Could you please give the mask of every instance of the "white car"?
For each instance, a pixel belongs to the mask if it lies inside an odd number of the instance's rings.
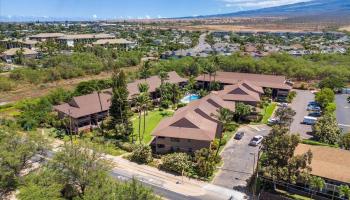
[[[250,142],[249,145],[253,146],[257,146],[262,142],[263,138],[263,136],[259,135],[255,136],[254,136]]]

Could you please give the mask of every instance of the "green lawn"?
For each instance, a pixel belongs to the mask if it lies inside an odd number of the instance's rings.
[[[171,111],[163,111],[155,110],[153,111],[149,111],[146,117],[146,126],[145,133],[143,137],[143,143],[147,144],[152,141],[151,140],[152,138],[151,133],[156,127],[163,118],[171,116],[174,113]],[[138,142],[139,140],[138,136],[139,130],[139,119],[137,114],[133,120],[134,135],[137,140]],[[142,114],[141,125],[141,136],[143,132],[144,119],[143,121],[143,116]]]
[[[272,115],[277,105],[278,104],[274,102],[272,103],[271,103],[266,107],[263,108],[261,112],[261,113],[263,116],[261,123],[267,124],[268,120]]]

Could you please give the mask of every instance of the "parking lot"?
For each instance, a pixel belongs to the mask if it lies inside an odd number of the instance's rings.
[[[342,128],[344,133],[350,132],[350,103],[347,102],[347,97],[350,95],[348,94],[337,94],[336,97],[335,101],[337,105],[336,115],[338,123],[340,128]]]
[[[297,94],[290,106],[291,106],[292,109],[296,111],[296,114],[290,128],[290,132],[293,133],[299,133],[302,138],[308,139],[312,137],[311,133],[312,129],[313,128],[309,125],[301,124],[302,121],[303,123],[304,117],[308,115],[308,111],[306,110],[307,106],[310,101],[314,101],[314,94],[307,90],[294,90],[298,93]]]
[[[256,156],[255,159],[257,159],[257,155],[259,147],[250,146],[248,145],[250,141],[254,136],[259,135],[266,136],[269,132],[271,128],[265,125],[252,125],[248,126],[242,127],[237,131],[243,131],[245,134],[241,140],[230,139],[227,144],[221,155],[223,159],[224,164],[214,179],[213,184],[237,190],[244,191],[247,184],[247,181],[252,175],[254,167],[254,155]]]

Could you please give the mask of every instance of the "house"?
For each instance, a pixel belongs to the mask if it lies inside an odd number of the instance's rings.
[[[115,47],[127,50],[130,49],[134,48],[136,45],[136,43],[122,38],[118,38],[120,39],[100,39],[92,43],[92,45],[98,45],[106,47]]]
[[[222,99],[226,101],[241,102],[249,105],[256,106],[261,101],[260,96],[265,93],[264,92],[262,87],[258,86],[255,85],[247,81],[242,81],[234,85],[228,85],[224,86],[224,89],[218,92],[218,94]]]
[[[272,98],[280,100],[284,100],[287,96],[292,87],[286,84],[286,76],[267,75],[247,73],[227,72],[217,71],[215,77],[213,74],[210,80],[214,80],[218,82],[223,86],[228,85],[234,85],[242,81],[246,81],[253,85],[260,87],[264,89],[272,89]],[[203,85],[206,88],[209,84],[209,75],[203,74],[196,78],[199,84]]]
[[[111,103],[110,104],[111,95],[106,93],[100,93],[94,92],[94,93],[76,97],[74,97],[70,102],[55,106],[54,105],[54,110],[58,112],[58,116],[61,120],[66,117],[70,117],[70,127],[67,127],[68,130],[72,129],[72,132],[77,132],[85,130],[89,130],[97,126],[99,122],[103,119],[108,116],[108,111],[110,107]]]
[[[157,153],[166,153],[176,151],[191,153],[202,148],[206,148],[210,147],[212,141],[216,138],[220,138],[222,133],[222,124],[217,120],[215,116],[220,108],[226,108],[234,112],[235,108],[235,103],[222,100],[216,93],[212,93],[196,101],[191,102],[188,105],[177,110],[172,117],[166,118],[159,123],[156,129],[151,134],[155,137],[151,144],[153,150]]]
[[[39,53],[34,50],[26,48],[12,48],[7,50],[2,53],[1,54],[1,58],[8,63],[12,63],[15,58],[17,54],[17,52],[22,51],[24,58],[37,58],[38,54]]]
[[[30,36],[29,37],[30,40],[43,41],[49,40],[50,39],[55,40],[60,37],[62,37],[65,35],[62,33],[41,33],[39,34],[38,34]]]
[[[57,41],[70,47],[74,47],[74,44],[77,43],[87,44],[91,43],[100,39],[113,39],[116,37],[113,35],[101,33],[99,34],[79,34],[65,35],[57,38]]]
[[[112,96],[112,88],[104,90],[99,94],[95,92],[91,94],[75,97],[70,102],[54,106],[54,110],[58,112],[58,117],[61,119],[68,117],[72,120],[71,128],[73,132],[79,132],[85,130],[90,130],[96,127],[101,120],[108,116],[108,112],[110,107],[110,100]],[[147,83],[149,86],[149,91],[153,100],[158,99],[157,89],[161,84],[161,79],[157,76],[152,76],[146,79],[141,79],[127,84],[127,88],[129,92],[128,99],[131,101],[133,97],[139,93],[138,88],[138,84],[143,83]],[[187,79],[181,77],[175,72],[173,71],[168,73],[168,78],[165,82],[176,84],[183,86],[187,81]],[[100,98],[101,100],[101,105],[100,102]]]
[[[0,41],[0,45],[6,48],[6,49],[17,48],[22,48],[35,49],[35,47],[39,42],[35,40],[21,39],[7,39],[9,38],[1,40]]]
[[[301,155],[305,153],[310,149],[312,153],[312,160],[310,165],[312,169],[311,174],[322,178],[325,180],[326,184],[325,190],[333,192],[333,190],[337,193],[336,187],[340,185],[350,185],[350,151],[337,148],[330,147],[324,146],[318,146],[302,144],[299,144],[295,150],[294,155]]]

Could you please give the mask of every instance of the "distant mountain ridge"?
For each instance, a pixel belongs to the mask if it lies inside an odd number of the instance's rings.
[[[310,1],[292,4],[280,6],[259,9],[222,14],[213,15],[199,16],[196,18],[210,18],[219,17],[217,18],[226,17],[289,17],[312,16],[320,16],[339,17],[344,16],[350,18],[350,0],[314,0]]]

